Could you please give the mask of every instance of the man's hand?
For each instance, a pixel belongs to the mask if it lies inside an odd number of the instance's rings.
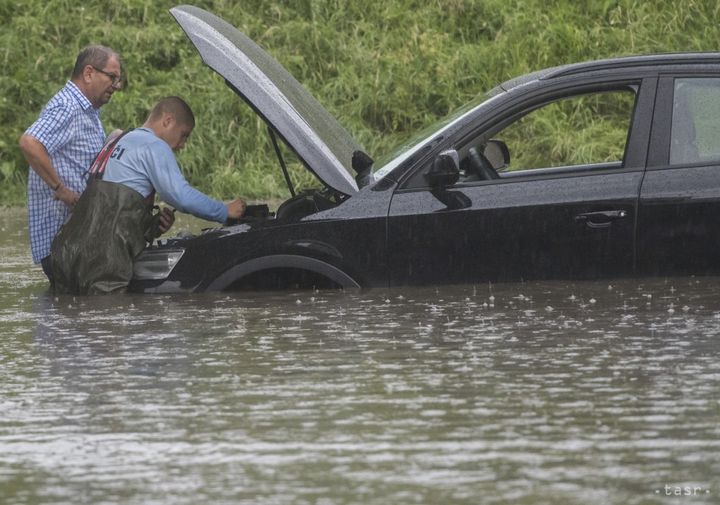
[[[58,187],[53,196],[56,200],[60,200],[68,206],[72,208],[79,198],[79,194],[64,186],[50,159],[49,155],[44,145],[38,140],[30,135],[23,134],[19,141],[19,146],[26,160],[30,166],[50,188]]]
[[[76,193],[72,190],[63,185],[61,185],[54,193],[54,198],[61,201],[71,208],[76,204],[79,198],[79,194]]]
[[[228,212],[228,219],[240,219],[244,215],[246,208],[246,202],[241,199],[236,199],[226,204]]]
[[[166,233],[173,225],[175,220],[175,216],[174,211],[167,207],[165,207],[160,211],[159,225],[159,229],[162,234]]]

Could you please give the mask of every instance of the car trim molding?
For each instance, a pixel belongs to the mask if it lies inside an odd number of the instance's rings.
[[[253,259],[232,267],[210,283],[205,290],[212,291],[220,291],[226,288],[236,281],[250,274],[275,268],[292,268],[305,270],[322,275],[341,286],[343,289],[360,288],[360,284],[340,269],[323,261],[313,258],[295,255],[273,255]]]

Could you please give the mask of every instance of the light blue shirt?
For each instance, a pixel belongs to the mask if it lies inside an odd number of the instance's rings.
[[[46,104],[39,117],[24,133],[40,141],[46,149],[61,182],[67,187],[79,194],[83,191],[86,185],[85,173],[102,147],[105,136],[99,113],[75,84],[70,81]],[[71,209],[62,202],[54,199],[54,193],[34,170],[30,170],[28,180],[28,210],[29,232],[33,262],[37,263],[50,254],[52,240],[69,215]]]
[[[210,198],[203,193],[191,187],[181,173],[172,150],[166,142],[156,136],[152,130],[145,128],[138,128],[126,134],[116,145],[106,165],[103,180],[122,184],[136,191],[146,198],[154,190],[161,195],[163,200],[179,210],[204,219],[224,223],[227,219],[227,208],[224,203]]]

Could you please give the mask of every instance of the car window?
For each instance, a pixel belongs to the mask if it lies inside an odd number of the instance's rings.
[[[565,96],[510,111],[494,125],[471,136],[464,137],[461,143],[449,148],[457,152],[460,174],[457,184],[463,185],[528,176],[545,175],[603,169],[622,168],[639,88],[636,84],[626,84],[621,87]],[[426,188],[429,184],[427,177],[433,166],[432,160],[403,182],[403,189]]]
[[[697,163],[715,160],[720,160],[720,108],[720,78],[681,78],[675,80],[674,87],[670,151],[670,161],[672,165]]]
[[[493,136],[506,144],[510,153],[510,162],[504,170],[508,172],[545,168],[614,163],[621,166],[635,102],[635,91],[628,89],[574,96],[554,101],[530,112]]]

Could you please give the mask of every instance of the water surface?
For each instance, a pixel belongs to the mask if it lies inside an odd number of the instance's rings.
[[[718,503],[720,497],[720,290],[717,278],[684,278],[573,283],[553,282],[351,292],[233,293],[174,296],[55,297],[47,292],[41,270],[31,266],[23,211],[3,209],[0,218],[0,495],[7,504],[441,504],[587,504]]]

